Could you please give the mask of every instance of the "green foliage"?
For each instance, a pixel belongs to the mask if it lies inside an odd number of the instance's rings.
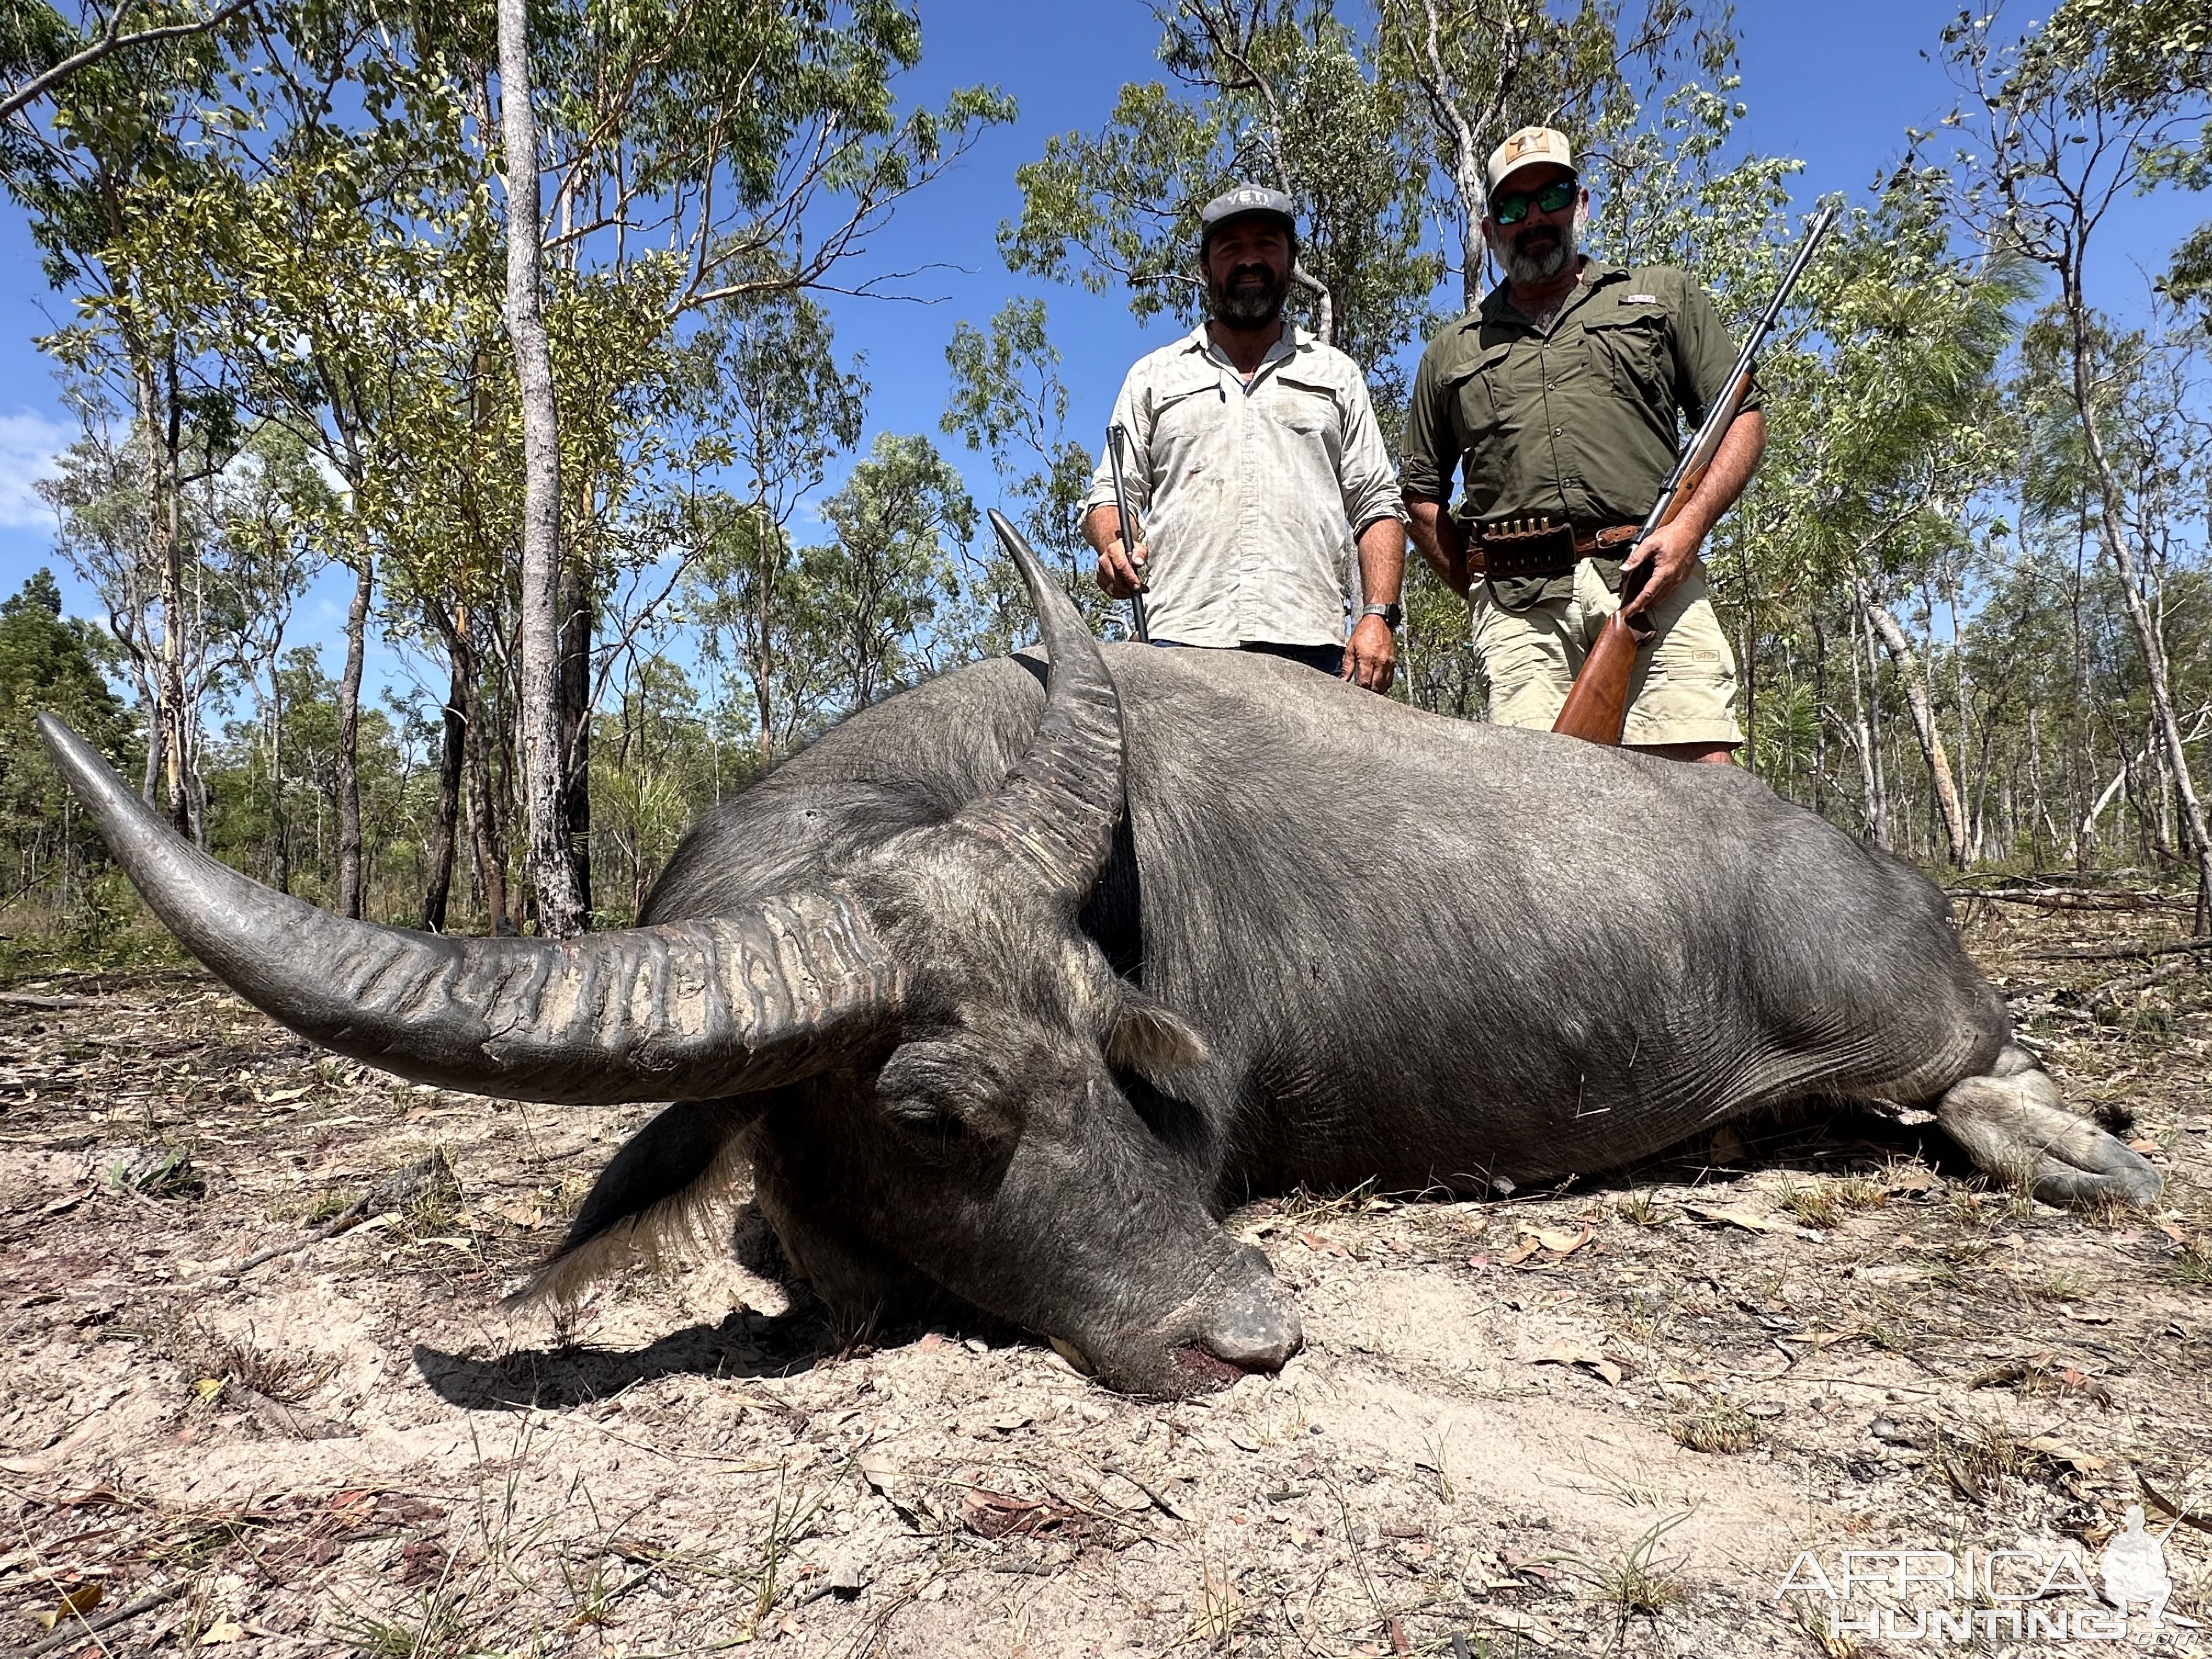
[[[942,597],[958,597],[953,548],[975,535],[977,512],[959,475],[925,436],[883,434],[823,508],[823,518],[837,532],[835,544],[805,549],[800,555],[802,577],[822,614],[821,629],[835,662],[845,708],[861,708],[897,684],[964,659],[970,653],[957,635],[933,631]]]
[[[86,941],[121,936],[135,909],[58,793],[27,725],[32,702],[52,702],[138,779],[175,717],[191,814],[218,855],[321,902],[333,902],[343,801],[360,793],[371,914],[415,919],[450,855],[453,926],[523,916],[514,726],[520,416],[502,318],[503,228],[489,9],[392,10],[372,0],[258,0],[250,17],[92,63],[0,131],[0,179],[24,208],[67,320],[46,340],[84,428],[44,489],[106,626],[63,619],[50,578],[0,605],[0,848],[7,884]],[[2087,235],[2120,194],[2207,183],[2207,22],[2185,0],[2066,0],[2045,26],[1963,16],[1940,39],[1961,109],[1847,216],[1759,366],[1771,437],[1763,471],[1705,550],[1741,666],[1753,764],[1775,787],[1914,855],[1933,856],[1934,732],[1979,857],[2158,863],[2190,855],[2171,755],[2153,730],[2160,679],[2199,768],[2212,722],[2212,605],[2201,527],[2212,448],[2202,387],[2212,230],[2179,242],[2151,315],[2123,326],[2082,255]],[[893,0],[555,0],[532,9],[551,343],[560,410],[572,771],[586,781],[600,920],[627,920],[697,812],[854,707],[1032,631],[1030,610],[954,468],[927,437],[868,431],[865,364],[842,356],[816,289],[882,291],[866,244],[890,212],[1013,111],[988,88],[912,99],[921,20]],[[1396,427],[1404,370],[1437,319],[1480,289],[1481,162],[1516,125],[1561,125],[1583,153],[1602,256],[1689,268],[1740,329],[1769,295],[1802,216],[1790,158],[1745,154],[1729,16],[1690,0],[1382,0],[1371,15],[1300,0],[1182,0],[1160,8],[1159,78],[1122,87],[1103,125],[1054,136],[1018,174],[1024,204],[999,241],[1011,270],[1124,295],[1139,322],[1197,317],[1196,209],[1237,179],[1285,188],[1305,215],[1295,309],[1365,366],[1387,429]],[[951,333],[941,431],[990,461],[1001,498],[1103,633],[1118,629],[1077,526],[1100,435],[1068,433],[1069,392],[1042,301],[1012,298]],[[349,747],[343,689],[291,635],[292,606],[331,563],[374,574],[373,629],[428,659],[435,693],[364,710]],[[1407,584],[1402,696],[1460,718],[1481,711],[1463,604],[1418,568]],[[87,42],[100,20],[28,0],[0,14],[0,70],[16,84]],[[204,16],[180,0],[131,0],[123,28]]]
[[[231,722],[209,768],[213,850],[264,880],[322,904],[334,904],[342,771],[337,686],[311,647],[288,651],[276,674],[273,720]],[[389,714],[368,707],[361,712],[355,760],[362,799],[365,843],[380,866],[410,866],[420,861],[422,791],[415,786],[412,762]],[[271,756],[281,757],[282,770],[272,770]]]
[[[988,453],[1021,530],[1060,577],[1063,586],[1097,631],[1112,633],[1121,628],[1119,608],[1107,601],[1092,580],[1093,559],[1080,530],[1081,508],[1094,476],[1092,453],[1065,431],[1069,392],[1059,375],[1060,354],[1049,341],[1043,301],[1016,297],[992,318],[988,333],[961,321],[945,352],[952,379],[940,428],[962,438],[970,450]],[[1022,581],[993,537],[972,562],[969,592],[978,647],[1001,653],[1026,638],[1032,625]]]
[[[1653,155],[1641,118],[1652,96],[1692,64],[1716,84],[1725,76],[1735,51],[1725,8],[1703,16],[1692,0],[1646,0],[1639,7],[1612,0],[1583,0],[1570,11],[1529,0],[1382,0],[1376,54],[1389,80],[1406,88],[1420,119],[1405,131],[1405,147],[1430,193],[1455,218],[1462,301],[1471,307],[1480,293],[1486,256],[1479,233],[1487,156],[1514,131],[1531,124],[1553,126],[1571,134],[1589,172],[1600,177],[1651,171]],[[1616,194],[1609,179],[1596,193]]]
[[[36,734],[33,721],[43,712],[65,720],[110,762],[128,774],[143,763],[143,744],[103,674],[103,662],[113,647],[97,630],[81,620],[63,618],[60,592],[51,571],[40,568],[15,595],[0,603],[0,906],[30,896],[40,908],[58,917],[82,920],[99,908],[94,884],[106,860],[97,836],[75,811]]]
[[[1428,320],[1428,297],[1443,272],[1442,261],[1423,247],[1424,178],[1407,165],[1399,137],[1408,119],[1405,94],[1382,80],[1351,31],[1329,10],[1287,0],[1247,5],[1231,0],[1188,0],[1164,14],[1160,61],[1192,94],[1180,98],[1160,82],[1124,85],[1108,126],[1096,136],[1068,132],[1048,140],[1044,156],[1016,170],[1024,202],[1020,221],[1001,227],[1000,243],[1010,269],[1081,283],[1094,292],[1126,283],[1132,313],[1140,321],[1163,313],[1193,322],[1204,310],[1197,256],[1198,210],[1231,183],[1255,179],[1291,193],[1303,211],[1300,266],[1315,283],[1293,301],[1316,327],[1326,307],[1333,342],[1383,374],[1381,401],[1391,402],[1388,366],[1401,343]]]

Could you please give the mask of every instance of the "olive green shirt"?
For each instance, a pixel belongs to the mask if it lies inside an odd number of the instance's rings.
[[[1711,300],[1683,271],[1664,267],[1625,269],[1593,259],[1548,330],[1540,330],[1510,302],[1506,283],[1495,286],[1475,311],[1445,326],[1427,346],[1413,385],[1401,477],[1406,495],[1449,502],[1454,472],[1463,468],[1465,492],[1455,514],[1467,529],[1505,518],[1540,514],[1567,520],[1580,532],[1642,522],[1677,458],[1681,435],[1678,416],[1694,431],[1712,398],[1723,393],[1736,354]],[[1755,386],[1744,407],[1759,406]]]

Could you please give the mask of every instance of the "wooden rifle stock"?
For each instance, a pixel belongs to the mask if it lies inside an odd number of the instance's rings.
[[[1617,613],[1607,617],[1589,652],[1552,730],[1592,743],[1617,746],[1621,741],[1632,683],[1643,640]]]
[[[1619,611],[1607,617],[1587,653],[1552,731],[1611,747],[1620,744],[1632,686],[1641,649],[1656,630],[1644,617],[1626,621]],[[1669,522],[1701,483],[1711,462],[1684,475],[1659,524]],[[1624,580],[1620,597],[1624,609],[1641,588],[1648,564]],[[1732,390],[1735,405],[1739,406],[1746,387],[1742,378]],[[1649,526],[1638,536],[1639,542],[1657,526]]]
[[[1749,392],[1753,360],[1772,328],[1811,255],[1833,220],[1837,209],[1830,204],[1814,218],[1762,319],[1747,338],[1724,392],[1714,404],[1668,479],[1631,547],[1632,550],[1674,517],[1701,485],[1728,431]],[[1601,625],[1552,730],[1605,745],[1620,745],[1639,650],[1656,629],[1643,617],[1626,622],[1618,611]],[[1646,562],[1624,580],[1620,597],[1624,611],[1641,592],[1650,567]]]

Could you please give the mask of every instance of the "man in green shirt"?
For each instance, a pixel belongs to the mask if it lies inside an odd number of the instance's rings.
[[[1506,276],[1474,311],[1446,325],[1428,345],[1413,386],[1401,473],[1414,543],[1440,577],[1469,599],[1494,722],[1549,729],[1605,618],[1617,610],[1624,569],[1650,566],[1629,612],[1656,629],[1640,656],[1622,741],[1669,758],[1728,763],[1742,735],[1735,718],[1735,659],[1711,607],[1698,551],[1707,531],[1748,483],[1765,441],[1755,392],[1731,425],[1705,479],[1668,525],[1631,550],[1629,544],[1676,459],[1684,423],[1693,431],[1734,367],[1734,349],[1711,299],[1679,270],[1609,266],[1578,252],[1589,205],[1564,135],[1532,127],[1516,133],[1490,157],[1484,236]],[[1455,471],[1465,483],[1459,507],[1447,511]]]

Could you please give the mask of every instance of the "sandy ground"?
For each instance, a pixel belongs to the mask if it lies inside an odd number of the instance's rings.
[[[2197,954],[2098,960],[2037,953],[2177,937],[2185,910],[2085,911],[1977,900],[1963,923],[2077,1106],[2100,1113],[2166,1172],[2165,1206],[2149,1217],[2061,1213],[1977,1178],[1932,1129],[1855,1115],[1726,1132],[1663,1163],[1487,1203],[1299,1194],[1231,1218],[1297,1290],[1310,1346],[1280,1376],[1173,1406],[1106,1394],[1037,1344],[1001,1329],[835,1332],[778,1279],[773,1241],[734,1194],[731,1256],[641,1272],[599,1293],[565,1328],[496,1307],[643,1109],[558,1112],[415,1088],[316,1054],[191,971],[22,979],[0,1004],[0,1640],[19,1651],[598,1655],[713,1652],[755,1642],[787,1655],[1912,1654],[1961,1645],[1863,1625],[1886,1605],[1974,1610],[1924,1583],[1778,1593],[1785,1576],[1841,1577],[1843,1551],[2024,1549],[1982,1593],[1972,1651],[2119,1651],[2063,1621],[2095,1606],[2061,1572],[2017,1644],[2002,1615],[2072,1555],[2090,1576],[2130,1504],[2146,1506],[2174,1589],[2162,1635],[2136,1619],[2130,1651],[2203,1652],[2211,1517],[2212,994]],[[459,1183],[384,1184],[441,1152]],[[311,1237],[368,1194],[366,1223]]]

